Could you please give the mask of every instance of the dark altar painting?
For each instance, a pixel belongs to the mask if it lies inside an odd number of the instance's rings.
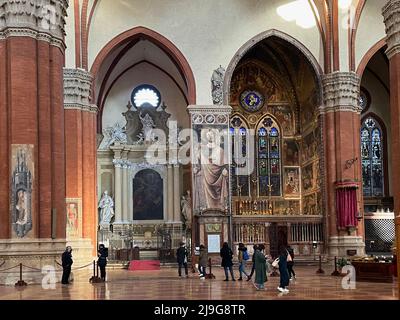
[[[138,172],[133,179],[133,220],[163,220],[163,181],[159,173],[151,169],[145,169]]]
[[[285,165],[290,166],[295,166],[299,165],[299,149],[297,143],[293,140],[284,140],[283,147],[283,153],[284,161]]]

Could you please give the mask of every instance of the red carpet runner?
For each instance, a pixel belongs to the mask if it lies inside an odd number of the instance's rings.
[[[130,260],[129,269],[127,269],[131,271],[142,270],[160,270],[160,261],[158,260],[132,260],[131,262]]]

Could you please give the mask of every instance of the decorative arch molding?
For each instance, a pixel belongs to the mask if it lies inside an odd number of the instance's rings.
[[[388,44],[386,42],[386,37],[385,37],[373,45],[365,54],[358,65],[356,73],[360,78],[361,79],[366,68],[369,62],[374,55],[381,49]]]
[[[259,34],[254,37],[241,46],[232,59],[229,64],[226,70],[224,78],[223,89],[223,105],[229,105],[230,87],[232,77],[235,70],[241,59],[256,45],[260,42],[268,38],[272,37],[276,37],[280,38],[284,40],[295,47],[303,53],[306,58],[310,63],[316,75],[318,85],[319,99],[319,103],[322,103],[323,99],[322,94],[322,84],[321,77],[323,74],[322,68],[311,52],[299,41],[291,36],[281,31],[274,29],[270,29]]]
[[[131,171],[132,179],[135,178],[138,173],[144,170],[148,170],[149,169],[153,171],[158,173],[161,179],[165,180],[166,179],[165,166],[159,165],[152,165],[145,163],[132,163],[132,167]]]
[[[166,53],[175,64],[182,75],[187,87],[188,94],[187,99],[191,105],[196,103],[196,88],[194,75],[188,62],[180,50],[169,40],[160,34],[145,27],[139,26],[126,31],[116,36],[103,47],[96,57],[90,71],[96,80],[100,68],[108,56],[117,48],[129,42],[145,39],[153,43]]]
[[[389,182],[388,161],[388,138],[387,129],[385,123],[376,113],[372,112],[368,112],[364,115],[362,115],[361,120],[361,129],[364,122],[367,118],[371,118],[378,122],[379,125],[382,131],[383,143],[383,160],[384,178],[384,182],[383,186],[384,188],[383,193],[385,197],[389,197]],[[361,141],[361,137],[360,135],[360,139]]]

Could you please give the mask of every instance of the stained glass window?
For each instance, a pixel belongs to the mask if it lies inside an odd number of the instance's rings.
[[[281,169],[280,165],[281,161],[280,138],[280,134],[277,123],[270,117],[266,116],[262,122],[258,130],[257,141],[257,163],[259,182],[259,196],[281,196]]]
[[[249,130],[245,122],[239,115],[232,117],[231,122],[230,130],[232,138],[232,169],[231,173],[232,193],[233,196],[250,196],[250,186],[257,187],[256,180],[250,182],[253,172],[247,172],[247,174],[236,174],[236,168],[249,168],[253,166],[248,166],[248,161],[255,161],[255,170],[254,175],[257,175],[258,181],[258,196],[281,196],[281,138],[278,124],[268,114],[261,122],[256,131],[255,158],[251,157],[254,153],[253,150],[249,150],[248,141]]]
[[[234,116],[231,121],[231,125],[230,129],[232,145],[232,169],[231,173],[232,195],[235,196],[249,196],[249,175],[238,175],[236,171],[237,168],[247,168],[247,146],[248,130],[246,125],[244,121],[238,116]]]
[[[377,121],[373,117],[369,117],[363,121],[361,129],[361,150],[362,166],[363,188],[363,192],[364,196],[369,197],[383,196],[384,191],[383,187],[384,183],[383,156],[383,140],[382,129]]]

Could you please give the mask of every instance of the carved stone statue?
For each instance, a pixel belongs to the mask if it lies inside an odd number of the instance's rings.
[[[114,209],[113,211],[114,204],[113,199],[108,195],[108,191],[106,190],[105,190],[101,199],[98,206],[100,209],[100,224],[109,224],[114,215]]]
[[[149,113],[145,113],[147,114],[143,117],[140,113],[139,117],[143,127],[142,131],[144,142],[152,142],[154,141],[154,137],[153,130],[155,127],[155,125],[153,120]]]
[[[210,129],[206,134],[206,140],[205,150],[213,151],[215,153],[215,157],[211,161],[206,152],[201,152],[201,164],[195,168],[194,173],[195,194],[194,201],[196,210],[213,209],[217,209],[221,211],[226,211],[229,188],[228,187],[229,172],[226,163],[223,149],[217,144],[213,133]]]
[[[186,195],[183,195],[181,198],[181,212],[183,220],[184,223],[187,229],[191,229],[192,215],[192,209],[191,202],[190,191],[187,191]]]
[[[211,80],[211,87],[213,103],[217,105],[222,105],[223,101],[223,84],[225,72],[225,70],[221,65],[213,72]]]
[[[99,147],[100,150],[107,149],[116,142],[123,143],[127,143],[127,137],[125,131],[125,129],[121,124],[117,123],[113,126],[111,126],[105,129],[103,129],[103,133],[104,137]]]

